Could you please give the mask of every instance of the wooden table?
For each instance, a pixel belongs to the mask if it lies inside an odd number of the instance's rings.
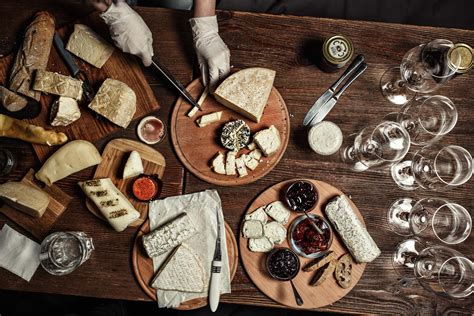
[[[215,187],[199,180],[184,170],[175,155],[168,141],[155,146],[167,159],[163,195],[168,196],[214,188],[220,192],[226,219],[236,234],[245,209],[258,194],[274,183],[296,177],[309,177],[331,183],[351,195],[363,214],[369,231],[383,252],[376,261],[368,265],[361,280],[349,295],[332,305],[320,310],[351,313],[429,314],[451,312],[472,314],[472,300],[452,301],[433,296],[415,283],[412,287],[401,289],[390,261],[395,245],[404,238],[390,232],[385,219],[388,205],[398,198],[408,195],[416,198],[428,196],[443,196],[460,203],[470,211],[474,210],[473,181],[446,194],[400,191],[386,171],[351,172],[336,156],[324,157],[314,154],[308,147],[302,121],[307,109],[340,74],[323,74],[313,63],[315,46],[318,41],[333,34],[345,34],[351,38],[358,53],[364,53],[369,67],[366,73],[346,92],[328,118],[340,126],[346,136],[370,123],[379,121],[385,115],[398,109],[383,98],[378,87],[380,76],[390,66],[399,63],[404,53],[413,46],[438,37],[473,44],[474,35],[473,31],[325,19],[230,12],[218,12],[220,32],[230,49],[232,65],[241,68],[256,66],[268,67],[277,71],[275,85],[284,97],[291,115],[291,138],[287,151],[279,165],[266,177],[246,187]],[[86,210],[82,199],[76,198],[55,226],[54,230],[81,230],[93,236],[96,249],[90,260],[71,275],[55,278],[39,268],[30,284],[4,270],[0,270],[0,288],[5,289],[131,300],[149,300],[139,287],[132,273],[130,255],[135,230],[131,229],[119,234]],[[136,8],[154,33],[154,52],[182,82],[188,82],[198,75],[193,55],[192,40],[187,21],[190,13],[152,8]],[[459,120],[456,127],[442,142],[462,145],[473,153],[474,117],[474,77],[471,73],[455,79],[437,92],[452,98],[459,112]],[[222,296],[222,302],[282,307],[259,292],[251,282],[240,264],[232,286],[232,294]],[[1,139],[0,145],[13,150],[19,159],[19,165],[9,179],[19,179],[32,166],[37,168],[39,164],[30,145],[16,140]],[[170,110],[178,95],[156,74],[146,71],[147,78],[163,108],[155,114],[169,121]],[[76,181],[92,176],[94,170],[87,170],[57,183],[66,192],[80,196]],[[107,141],[116,137],[135,137],[136,121],[131,127],[108,137],[97,144],[101,150]],[[472,259],[474,255],[472,237],[456,248]],[[3,42],[16,36],[2,21],[0,36]],[[1,12],[16,26],[24,24],[13,16],[13,4],[5,7],[10,14]],[[59,22],[67,20],[72,14],[61,11]],[[4,217],[0,217],[0,226],[6,221]],[[0,177],[0,183],[8,179]],[[14,223],[6,222],[18,229]]]

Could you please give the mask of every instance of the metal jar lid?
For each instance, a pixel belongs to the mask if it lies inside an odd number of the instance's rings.
[[[351,41],[346,37],[342,35],[337,35],[325,40],[323,47],[323,55],[326,60],[332,64],[338,65],[343,64],[350,60],[353,54],[353,46]]]
[[[474,52],[472,47],[467,44],[462,43],[458,43],[449,49],[447,54],[449,67],[454,70],[458,73],[465,73],[473,67],[474,63]]]

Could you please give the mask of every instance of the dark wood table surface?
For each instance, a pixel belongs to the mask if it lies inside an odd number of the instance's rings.
[[[407,192],[400,190],[393,182],[387,170],[377,170],[360,173],[351,172],[336,156],[324,157],[318,156],[309,149],[306,139],[307,132],[302,126],[302,120],[309,107],[341,74],[324,74],[314,65],[315,49],[319,41],[333,34],[344,34],[350,37],[358,53],[364,53],[369,67],[365,74],[347,91],[327,118],[339,125],[346,135],[382,118],[400,107],[389,104],[379,92],[379,79],[387,68],[400,62],[404,52],[416,45],[439,37],[474,44],[474,31],[326,19],[229,12],[218,12],[220,33],[230,49],[232,65],[239,68],[258,66],[267,67],[277,71],[275,84],[285,100],[291,116],[291,138],[284,157],[275,169],[264,178],[252,184],[239,187],[217,187],[201,181],[183,169],[171,147],[169,139],[154,147],[166,156],[167,166],[164,178],[163,196],[195,192],[210,188],[217,189],[221,197],[226,220],[237,235],[244,211],[256,196],[266,188],[280,181],[297,177],[308,177],[328,182],[350,194],[362,213],[369,231],[382,251],[381,256],[367,267],[359,283],[347,296],[335,303],[319,310],[349,313],[376,313],[395,314],[472,313],[472,299],[454,301],[434,296],[421,288],[416,282],[407,288],[401,288],[390,262],[393,249],[403,238],[390,231],[386,222],[387,207],[396,199],[405,196],[419,198],[429,196],[443,196],[464,205],[472,214],[474,181],[444,194],[423,191]],[[144,301],[149,300],[134,278],[131,265],[131,247],[136,229],[129,229],[117,234],[106,224],[87,211],[76,183],[80,179],[90,178],[94,173],[91,168],[57,182],[63,190],[77,197],[52,230],[82,230],[93,237],[96,249],[90,260],[69,276],[53,277],[40,268],[29,283],[0,268],[0,289]],[[191,13],[153,8],[136,8],[154,33],[154,52],[182,82],[189,82],[197,75],[191,36],[187,20]],[[458,144],[473,152],[474,118],[474,74],[470,73],[454,79],[436,93],[448,96],[456,105],[459,112],[459,120],[453,131],[441,141],[446,144]],[[73,4],[71,9],[54,1],[47,5],[35,2],[26,10],[10,1],[1,3],[0,41],[4,55],[11,48],[26,21],[36,9],[49,9],[57,16],[59,25],[87,12]],[[232,293],[221,297],[222,302],[268,306],[282,306],[268,298],[255,287],[240,264],[232,284]],[[14,151],[20,163],[8,179],[17,180],[31,167],[39,168],[39,163],[30,145],[20,141],[1,138],[0,145]],[[145,70],[145,74],[162,108],[156,114],[167,121],[177,94],[155,73]],[[108,140],[118,137],[135,138],[136,121],[128,129],[114,133],[96,144],[101,150]],[[474,255],[472,236],[463,243],[454,247],[472,259]],[[23,232],[17,225],[0,215],[0,226],[5,222]]]

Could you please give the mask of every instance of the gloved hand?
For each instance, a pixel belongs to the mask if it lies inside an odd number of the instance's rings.
[[[205,86],[209,85],[211,92],[214,92],[217,83],[218,83],[230,73],[230,52],[226,45],[218,34],[218,25],[216,16],[210,16],[208,17],[203,17],[193,18],[189,20],[192,30],[194,44],[202,76],[203,83]]]
[[[120,48],[123,51],[138,56],[146,67],[151,66],[151,59],[154,54],[152,44],[153,40],[151,31],[140,16],[125,2],[120,2],[116,3],[112,3],[108,9],[100,15],[105,22],[109,27],[110,34],[116,46]]]

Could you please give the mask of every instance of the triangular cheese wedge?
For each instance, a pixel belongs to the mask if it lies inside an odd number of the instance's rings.
[[[123,173],[123,179],[126,179],[137,176],[143,173],[145,171],[144,170],[141,158],[138,152],[136,151],[132,151],[125,165]]]
[[[152,286],[157,289],[164,290],[170,290],[184,292],[202,292],[206,290],[204,279],[204,275],[205,273],[199,258],[189,247],[182,243],[170,256],[163,264],[153,281]]]
[[[262,115],[272,89],[276,71],[268,69],[255,67],[257,68],[249,68],[238,71],[227,78],[218,86],[214,93],[216,100],[225,106],[233,110],[258,123]]]

